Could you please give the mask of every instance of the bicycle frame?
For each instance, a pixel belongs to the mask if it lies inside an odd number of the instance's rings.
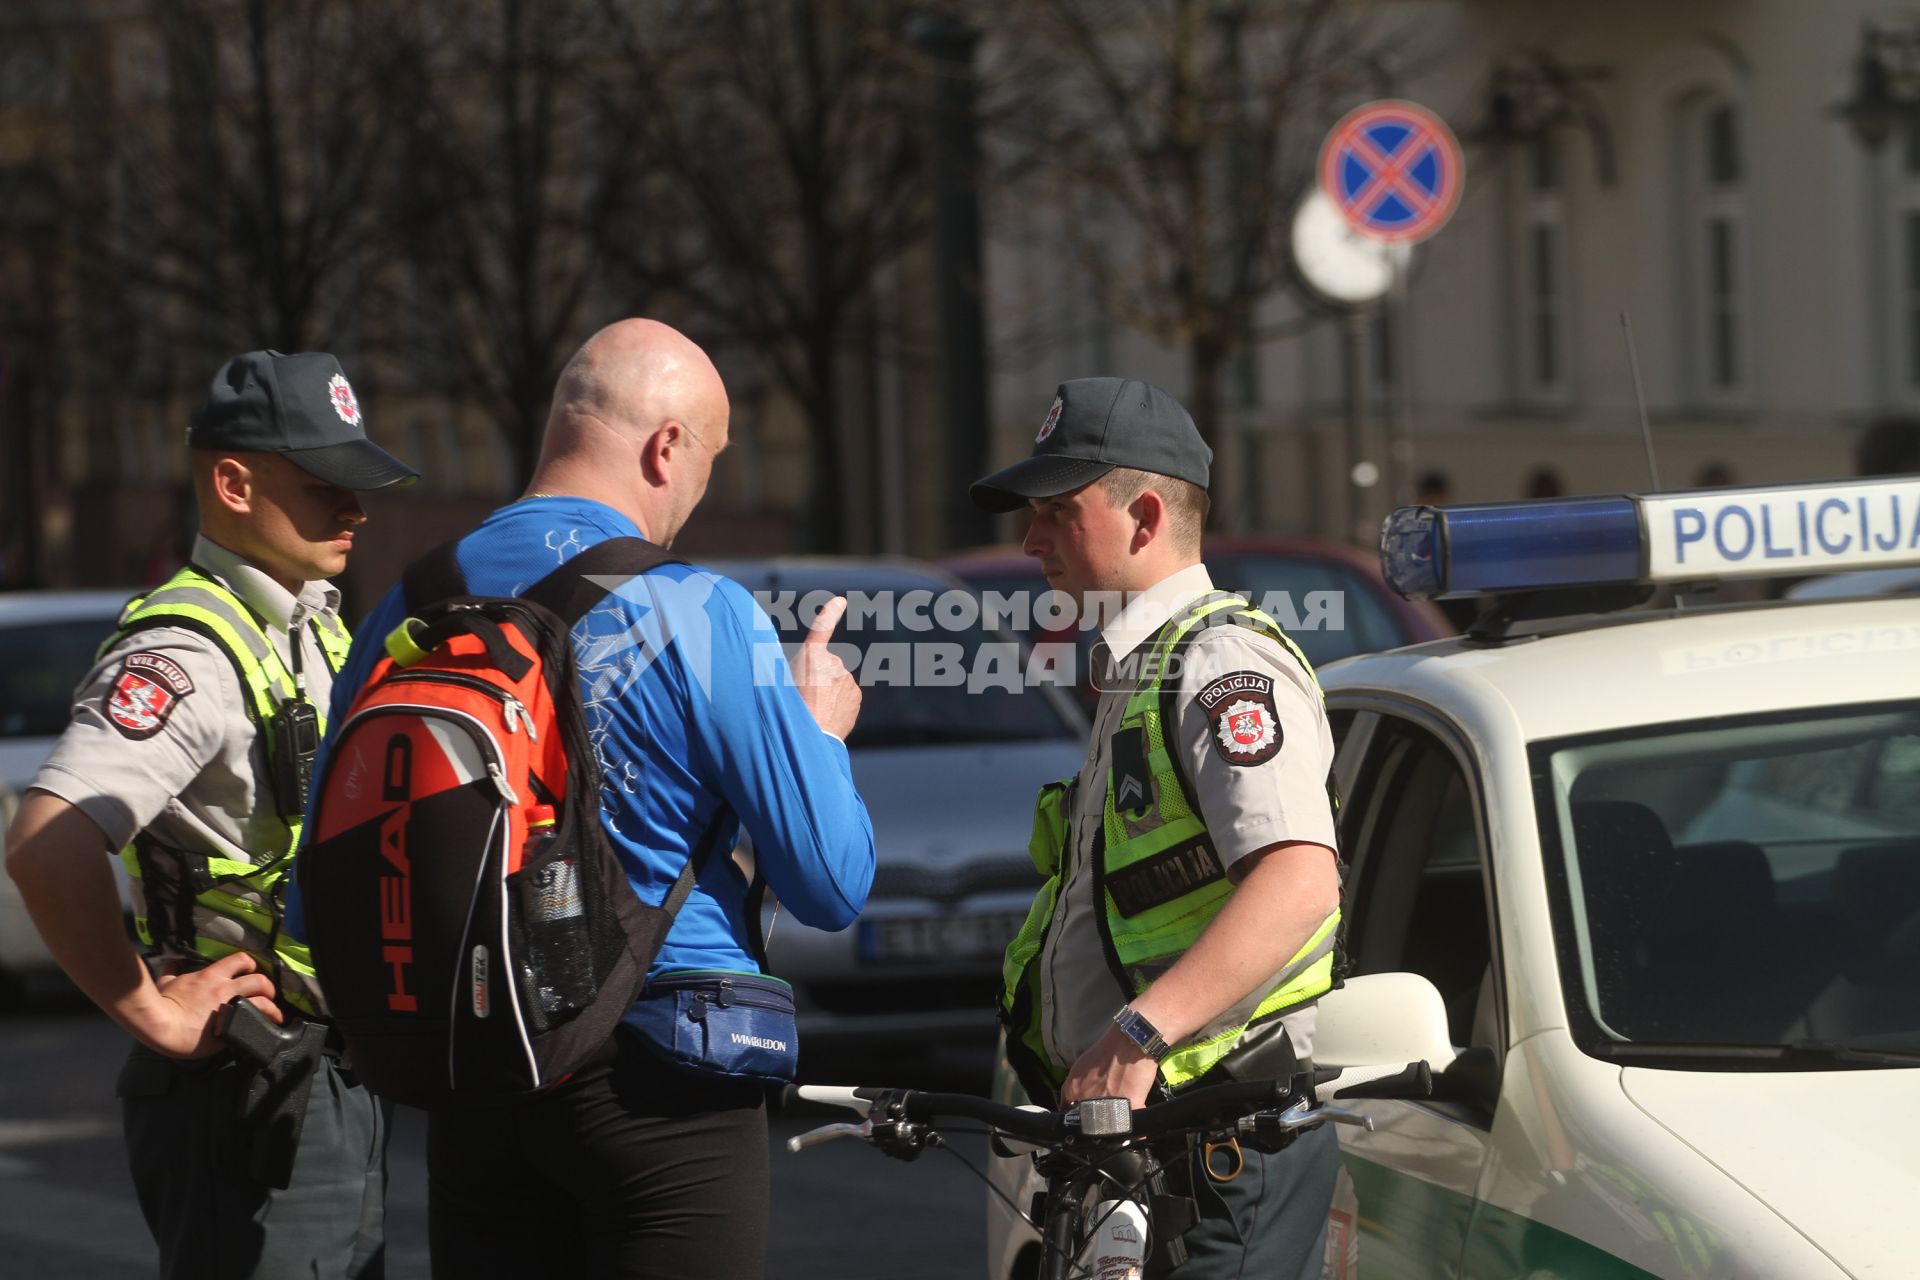
[[[1152,1245],[1154,1217],[1151,1198],[1144,1203],[1131,1197],[1098,1199],[1097,1194],[1103,1183],[1118,1181],[1125,1187],[1142,1189],[1158,1169],[1150,1154],[1136,1148],[1122,1151],[1100,1166],[1079,1168],[1049,1179],[1041,1225],[1042,1249],[1041,1280],[1076,1280],[1079,1276],[1101,1280],[1141,1280]],[[1113,1170],[1116,1163],[1136,1165],[1137,1177]],[[1095,1199],[1090,1211],[1087,1206],[1088,1199]]]

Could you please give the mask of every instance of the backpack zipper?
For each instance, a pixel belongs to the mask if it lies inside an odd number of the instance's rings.
[[[485,757],[485,772],[502,799],[517,807],[522,803],[517,793],[508,781],[502,764],[491,741],[491,733],[477,718],[466,712],[443,707],[389,703],[362,709],[351,716],[341,725],[340,732],[342,738],[363,721],[386,715],[417,715],[445,720],[460,726],[482,751]]]
[[[450,684],[480,692],[503,704],[503,718],[509,733],[516,732],[523,723],[531,741],[539,741],[532,718],[524,705],[516,698],[483,679],[461,673],[426,668],[400,671],[391,675],[381,683],[422,682]]]

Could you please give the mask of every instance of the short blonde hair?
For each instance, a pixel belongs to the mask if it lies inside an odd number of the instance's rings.
[[[1206,490],[1188,481],[1147,471],[1116,467],[1098,481],[1112,508],[1126,507],[1150,488],[1165,502],[1168,514],[1169,535],[1178,549],[1198,553],[1210,508],[1210,498]]]

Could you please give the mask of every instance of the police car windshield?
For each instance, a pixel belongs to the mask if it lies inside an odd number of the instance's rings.
[[[1894,1051],[1920,1047],[1920,701],[1657,727],[1535,745],[1533,764],[1563,985],[1577,1038],[1588,1052],[1629,1062],[1692,1046],[1836,1046]],[[1794,1053],[1752,1057],[1756,1070],[1845,1065],[1845,1059]],[[1724,1067],[1724,1054],[1698,1058]]]
[[[0,738],[56,736],[64,730],[70,717],[75,689],[92,664],[95,652],[113,628],[114,618],[110,617],[52,622],[25,622],[0,626]]]

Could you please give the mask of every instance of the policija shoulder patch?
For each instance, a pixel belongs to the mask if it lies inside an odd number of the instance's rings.
[[[127,656],[119,675],[109,688],[104,709],[109,720],[124,737],[137,740],[150,738],[160,731],[180,702],[193,691],[194,685],[183,669],[173,661],[157,653],[141,652]]]
[[[1263,763],[1279,752],[1283,738],[1276,712],[1272,677],[1245,670],[1224,675],[1206,686],[1198,695],[1198,703],[1208,716],[1215,749],[1227,763],[1242,766]]]

